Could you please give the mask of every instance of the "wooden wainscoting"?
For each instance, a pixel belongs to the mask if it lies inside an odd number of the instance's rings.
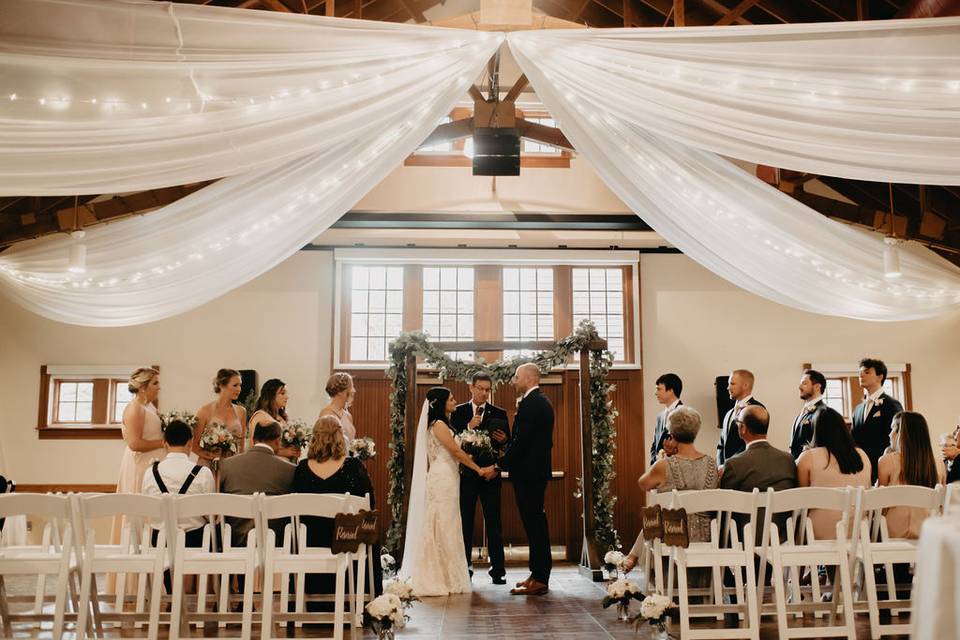
[[[554,477],[548,486],[546,505],[552,545],[565,546],[568,559],[578,561],[583,535],[580,500],[574,497],[578,478],[581,474],[579,422],[579,392],[577,371],[558,371],[543,379],[541,386],[555,409],[553,461]],[[643,406],[642,378],[641,370],[611,370],[610,380],[616,387],[611,399],[620,412],[617,421],[616,477],[612,488],[619,497],[614,521],[625,545],[629,547],[639,530],[638,508],[642,501],[635,481],[644,471],[645,449],[642,424]],[[389,441],[389,383],[382,370],[347,370],[354,376],[357,393],[352,410],[358,436],[370,436],[377,442],[377,458],[367,463],[378,504],[382,513],[381,526],[385,531],[391,519],[385,501],[388,491],[387,463],[391,452],[387,445]],[[509,478],[504,479],[502,510],[505,545],[526,546],[526,541]],[[507,384],[495,388],[490,402],[506,409],[512,425],[516,410],[516,392]],[[418,373],[417,390],[417,408],[421,405],[428,389],[440,383],[428,370]],[[468,401],[469,395],[467,384],[449,380],[443,384],[450,388],[458,402]],[[475,544],[482,540],[482,520],[478,509],[474,533]]]

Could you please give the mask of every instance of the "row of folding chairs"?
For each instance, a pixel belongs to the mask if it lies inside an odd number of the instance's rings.
[[[273,638],[276,624],[333,623],[333,638],[342,639],[344,623],[361,626],[363,605],[370,598],[373,582],[373,557],[367,545],[360,543],[355,553],[334,554],[329,547],[310,547],[304,517],[330,518],[369,509],[369,496],[300,494],[278,496],[213,494],[156,497],[133,494],[0,494],[0,518],[24,515],[45,523],[38,544],[14,545],[0,539],[0,609],[5,637],[12,637],[13,623],[52,621],[52,637],[60,638],[68,619],[76,622],[76,637],[103,637],[105,622],[148,627],[148,637],[157,637],[161,624],[169,625],[168,637],[175,639],[190,634],[190,627],[213,621],[221,627],[240,622],[240,638],[252,638],[254,621],[260,622],[260,638]],[[11,613],[10,606],[19,600],[7,596],[4,578],[11,575],[32,576],[38,579],[31,613]],[[308,596],[305,592],[306,574],[331,574],[334,594]],[[188,517],[203,522],[201,547],[188,547],[185,532],[176,523]],[[115,521],[122,522],[120,544],[97,539],[96,531]],[[253,522],[244,546],[233,547],[231,522]],[[307,613],[304,606],[307,600],[332,600],[333,613]],[[105,593],[97,578],[109,574],[116,575],[115,593]],[[184,591],[184,576],[196,576],[196,595],[188,598]],[[52,615],[48,610],[46,580],[54,579]],[[280,542],[269,522],[286,522]],[[171,593],[164,585],[164,571],[170,571]],[[255,610],[255,584],[260,583],[261,593]],[[213,591],[213,603],[207,612],[208,591]],[[170,613],[161,613],[161,602],[167,601]],[[242,576],[233,589],[231,577]]]
[[[685,510],[687,515],[705,514],[710,516],[710,541],[692,542],[687,547],[667,546],[661,537],[644,541],[644,552],[640,562],[646,576],[645,590],[673,596],[675,574],[679,600],[681,638],[758,638],[760,616],[776,614],[779,638],[840,637],[855,638],[855,614],[867,613],[873,640],[885,635],[909,633],[909,624],[897,621],[881,624],[880,609],[890,610],[891,620],[910,610],[911,600],[897,598],[893,564],[916,562],[918,540],[890,537],[884,512],[891,507],[909,507],[936,516],[960,501],[960,483],[944,487],[893,486],[867,489],[812,487],[752,493],[722,489],[695,491],[649,492],[646,506]],[[834,539],[816,539],[811,514],[815,509],[836,512],[839,516]],[[735,629],[691,628],[690,617],[714,617],[720,622],[726,613],[735,613],[745,625]],[[690,589],[686,570],[691,567],[710,571],[711,583],[707,588]],[[834,575],[831,598],[823,598],[817,568],[828,567]],[[873,568],[878,567],[885,579],[886,599],[880,599]],[[811,614],[817,619],[828,617],[828,624],[804,625],[804,614]],[[809,587],[802,585],[802,571],[810,573]],[[691,603],[691,597],[713,600],[709,604]],[[724,585],[724,571],[733,576],[732,585]],[[912,585],[899,585],[902,590],[910,589]]]

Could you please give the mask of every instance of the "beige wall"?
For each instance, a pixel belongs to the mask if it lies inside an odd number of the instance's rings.
[[[327,399],[322,390],[331,364],[333,262],[331,251],[300,252],[257,279],[197,309],[171,319],[129,328],[84,328],[56,323],[31,314],[0,295],[0,470],[20,483],[115,483],[123,444],[120,440],[38,440],[36,430],[40,366],[44,364],[156,364],[161,366],[161,409],[195,409],[214,398],[209,383],[218,367],[257,369],[261,383],[269,377],[281,377],[288,385],[290,415],[307,419],[315,417]]]
[[[939,433],[953,428],[960,413],[955,391],[960,380],[960,313],[920,322],[873,323],[820,316],[790,309],[743,291],[716,276],[683,255],[644,254],[641,260],[641,291],[646,434],[648,443],[658,411],[662,409],[653,396],[657,376],[672,370],[684,380],[683,401],[703,412],[705,425],[696,442],[701,451],[714,452],[718,437],[713,381],[716,376],[727,374],[733,368],[747,368],[756,374],[755,396],[771,411],[770,440],[785,449],[794,418],[801,405],[796,392],[803,362],[839,363],[849,362],[853,370],[861,357],[873,355],[886,361],[912,364],[913,407],[927,417],[935,441]]]

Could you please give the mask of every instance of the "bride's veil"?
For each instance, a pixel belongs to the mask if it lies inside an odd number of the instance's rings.
[[[422,406],[417,428],[414,450],[414,461],[409,496],[405,537],[401,567],[397,575],[402,579],[411,579],[416,567],[420,565],[424,553],[423,545],[424,539],[423,530],[425,515],[427,463],[427,444],[429,401],[425,400]]]

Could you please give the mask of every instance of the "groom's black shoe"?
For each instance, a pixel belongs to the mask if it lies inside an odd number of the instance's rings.
[[[468,569],[468,571],[470,579],[472,579],[474,573],[473,569]]]
[[[491,576],[492,578],[492,583],[495,585],[505,585],[506,581],[504,576]]]

